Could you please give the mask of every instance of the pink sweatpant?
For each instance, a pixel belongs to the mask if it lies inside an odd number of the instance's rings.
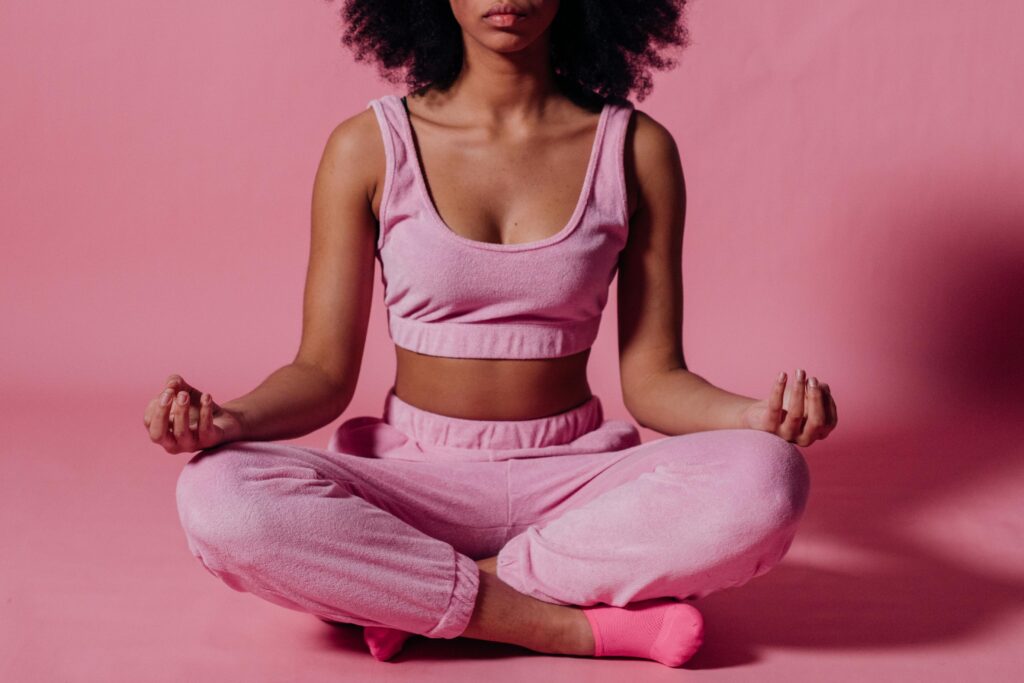
[[[497,554],[497,577],[520,592],[556,604],[620,606],[654,597],[697,598],[763,574],[781,560],[793,538],[809,492],[809,470],[798,447],[772,434],[743,428],[663,437],[643,444],[633,423],[605,418],[599,397],[558,415],[523,421],[490,421],[455,418],[421,410],[399,399],[391,389],[385,398],[383,417],[358,416],[341,423],[325,450],[276,442],[236,441],[198,452],[184,467],[176,485],[176,501],[189,549],[208,571],[235,590],[249,592],[278,605],[332,620],[366,626],[387,626],[434,638],[456,638],[466,629],[480,584],[476,560]]]

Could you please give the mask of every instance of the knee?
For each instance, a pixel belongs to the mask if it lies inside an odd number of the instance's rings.
[[[732,483],[738,499],[751,507],[750,512],[774,528],[791,526],[803,513],[809,496],[810,484],[809,469],[804,455],[796,445],[774,434],[758,430],[732,430],[733,447],[729,456],[734,467]]]
[[[179,520],[194,554],[200,547],[207,553],[246,544],[260,529],[265,505],[252,485],[257,464],[261,457],[258,444],[243,441],[226,444],[198,452],[185,464],[177,479],[175,493]]]

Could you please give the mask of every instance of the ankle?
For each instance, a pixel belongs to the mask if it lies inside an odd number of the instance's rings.
[[[562,623],[558,640],[560,654],[584,656],[593,656],[595,652],[595,641],[592,629],[582,610],[576,607],[565,606],[559,611],[563,613],[559,617]]]
[[[480,571],[495,575],[496,575],[497,556],[494,556],[475,561]]]

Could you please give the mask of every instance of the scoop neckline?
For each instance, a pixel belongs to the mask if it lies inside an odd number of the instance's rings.
[[[597,162],[611,106],[611,102],[605,102],[600,113],[581,190],[573,212],[565,226],[547,238],[528,242],[507,244],[486,242],[472,239],[453,231],[440,214],[429,194],[419,154],[413,139],[413,131],[409,114],[400,96],[391,95],[400,111],[403,127],[402,134],[409,149],[409,155],[412,161],[415,183],[425,206],[427,207],[431,225],[456,242],[476,248],[497,251],[522,251],[534,249],[557,243],[569,236],[579,224],[589,199]]]

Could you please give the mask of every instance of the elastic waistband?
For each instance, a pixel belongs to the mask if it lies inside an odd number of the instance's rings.
[[[598,397],[593,395],[581,405],[553,415],[528,420],[480,420],[452,417],[424,410],[405,402],[396,395],[392,386],[385,397],[383,415],[384,421],[420,443],[455,448],[494,449],[511,449],[534,448],[566,444],[599,427],[604,421],[603,407]]]

